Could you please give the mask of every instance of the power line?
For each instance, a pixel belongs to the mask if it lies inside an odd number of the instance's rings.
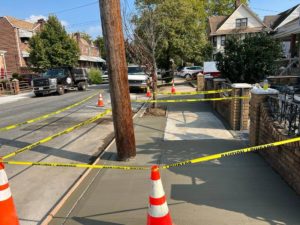
[[[82,8],[93,5],[98,4],[98,1],[93,1],[95,2],[92,2],[82,5],[66,9],[54,12],[48,13],[51,14],[59,14],[70,11]]]
[[[79,23],[71,24],[66,27],[70,28],[76,26],[86,25],[98,22],[100,23],[101,22],[98,18],[98,20],[94,20],[86,21]]]
[[[271,12],[279,13],[279,11],[266,9],[258,8],[251,8],[253,9],[262,11]]]

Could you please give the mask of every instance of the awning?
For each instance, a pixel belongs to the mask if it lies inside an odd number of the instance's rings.
[[[94,62],[104,62],[102,63],[106,62],[105,60],[100,57],[87,56],[81,55],[79,59],[79,61],[83,61]]]

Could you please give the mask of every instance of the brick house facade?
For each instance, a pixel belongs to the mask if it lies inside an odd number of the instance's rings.
[[[101,68],[106,61],[101,58],[100,55],[101,55],[100,52],[99,48],[95,46],[93,42],[90,42],[84,39],[79,32],[72,34],[72,37],[76,42],[78,46],[80,51],[80,55],[78,63],[79,63],[79,67],[90,68],[92,67]]]
[[[0,49],[6,52],[5,56],[6,68],[7,76],[10,77],[13,73],[24,74],[29,72],[27,65],[27,59],[29,55],[28,50],[28,41],[36,32],[40,30],[40,27],[43,22],[44,21],[40,20],[36,23],[32,23],[21,20],[9,16],[0,17]]]
[[[10,78],[13,73],[22,74],[27,74],[32,73],[28,66],[29,48],[29,41],[31,37],[41,30],[42,27],[45,22],[42,18],[35,23],[31,23],[23,20],[21,20],[8,16],[4,16],[0,18],[0,52],[3,52],[0,57],[0,74],[5,69],[5,77]],[[96,67],[101,68],[105,61],[100,56],[100,52],[98,48],[91,42],[91,43],[88,42],[80,36],[80,33],[76,33],[71,35],[77,43],[80,50],[80,58],[78,59],[78,63],[80,67],[90,68],[91,67]],[[5,68],[4,66],[4,61],[6,63]]]
[[[0,80],[3,79],[5,79],[7,75],[6,71],[6,67],[5,56],[6,51],[0,50]]]

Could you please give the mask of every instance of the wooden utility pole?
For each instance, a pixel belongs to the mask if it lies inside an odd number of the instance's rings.
[[[136,156],[135,138],[134,134],[132,114],[129,90],[127,68],[125,52],[125,46],[122,26],[122,22],[120,6],[120,0],[99,0],[102,28],[107,54],[108,71],[109,75],[110,89],[110,93],[112,105],[114,127],[118,154],[118,159],[124,161]]]

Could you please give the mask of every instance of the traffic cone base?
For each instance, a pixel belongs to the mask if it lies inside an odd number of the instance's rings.
[[[8,182],[7,176],[4,170],[4,164],[0,162],[0,225],[19,225],[19,223],[15,207],[11,193]]]
[[[176,93],[175,84],[174,85],[174,80],[173,78],[172,84],[171,93],[174,94]]]
[[[104,107],[104,103],[103,98],[101,92],[99,95],[98,102],[97,106],[100,107]]]
[[[151,97],[151,94],[150,89],[147,85],[147,90],[146,97]]]
[[[169,211],[167,203],[165,194],[160,177],[159,168],[158,166],[153,166],[151,170],[151,179],[152,187],[149,198],[149,204],[147,220],[147,225],[173,225],[171,217]]]
[[[158,217],[153,217],[149,215],[148,214],[148,218],[147,225],[169,225],[169,224],[173,225],[171,221],[170,213],[168,213],[168,214],[162,217],[156,218]]]

